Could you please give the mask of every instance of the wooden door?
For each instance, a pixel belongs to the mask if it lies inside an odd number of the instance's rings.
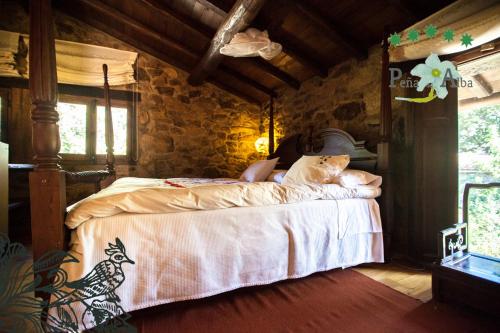
[[[458,103],[457,88],[448,87],[448,95],[444,100],[436,99],[428,103],[412,104],[412,108],[414,120],[414,152],[413,156],[414,178],[414,196],[412,213],[413,221],[410,231],[410,252],[415,258],[427,260],[437,258],[438,252],[438,246],[437,235],[439,231],[457,222],[458,208],[458,127],[457,119]]]

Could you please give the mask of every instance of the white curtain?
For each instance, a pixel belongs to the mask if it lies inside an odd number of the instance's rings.
[[[19,33],[16,33],[5,31],[0,30],[0,76],[15,77],[21,77],[16,68],[16,64],[15,55],[18,51]]]
[[[59,40],[56,40],[56,55],[58,82],[63,83],[91,86],[102,86],[104,82],[102,64],[108,64],[108,81],[110,86],[131,84],[129,83],[135,83],[133,66],[137,58],[137,53],[93,45],[84,44]]]
[[[461,44],[461,36],[466,33],[472,36],[473,39],[472,44],[469,48],[481,45],[500,37],[500,2],[497,0],[485,0],[479,1],[463,0],[459,0],[425,19],[408,28],[401,33],[402,41],[398,46],[390,48],[390,62],[398,62],[416,59],[425,58],[431,53],[440,54],[450,54],[466,50],[465,46]],[[437,35],[432,38],[425,37],[424,28],[431,24],[438,29]],[[407,40],[408,32],[414,29],[420,32],[419,40],[415,42]],[[443,33],[449,29],[454,30],[454,37],[453,41],[449,42],[443,39]]]
[[[104,83],[102,64],[108,64],[108,81],[110,86],[123,85],[135,83],[133,66],[137,58],[137,53],[99,46],[60,40],[56,40],[55,43],[58,83],[63,83],[88,86],[102,86]],[[29,45],[29,36],[23,35],[25,40]]]
[[[124,85],[136,82],[134,78],[134,70],[133,66],[137,58],[137,53],[99,46],[60,40],[56,40],[55,44],[58,82],[78,85],[93,86],[97,86],[101,87],[104,83],[102,65],[107,63],[108,67],[108,81],[111,86]],[[19,72],[24,70],[16,66],[24,62],[18,60],[16,65],[16,57],[18,53],[19,41],[20,34],[6,31],[0,30],[0,76],[21,77]],[[22,35],[25,43],[29,45],[29,35]]]

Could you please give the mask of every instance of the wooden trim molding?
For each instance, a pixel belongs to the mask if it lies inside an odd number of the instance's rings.
[[[104,94],[104,90],[103,88],[60,83],[56,86],[58,86],[58,93],[66,95],[89,97],[98,98],[103,98]],[[0,87],[9,88],[14,88],[29,89],[29,80],[22,78],[16,78],[0,77]],[[137,101],[140,102],[141,100],[141,93],[123,90],[110,90],[109,94],[111,99],[114,100],[133,101],[135,94],[137,97]]]

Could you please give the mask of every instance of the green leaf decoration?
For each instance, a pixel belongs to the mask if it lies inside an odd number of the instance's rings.
[[[467,33],[464,33],[461,38],[461,44],[467,47],[472,45],[472,43],[473,39],[471,35]]]
[[[397,33],[390,34],[389,41],[392,46],[396,46],[400,44],[401,42],[401,35]]]
[[[412,29],[408,32],[408,40],[414,42],[418,41],[419,37],[419,33],[418,30]]]
[[[427,37],[431,38],[436,36],[438,30],[437,29],[435,25],[430,24],[425,27],[425,33]]]
[[[451,29],[447,29],[443,34],[443,39],[448,42],[449,42],[453,41],[455,34],[455,32]]]

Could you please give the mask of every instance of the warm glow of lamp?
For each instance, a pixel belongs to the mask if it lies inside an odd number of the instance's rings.
[[[268,137],[260,136],[255,142],[255,147],[258,153],[264,154],[268,152],[269,143],[269,139]]]

